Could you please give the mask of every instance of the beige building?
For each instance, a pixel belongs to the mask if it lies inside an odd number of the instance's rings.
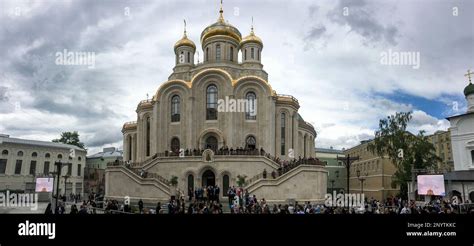
[[[450,131],[437,131],[432,135],[428,136],[429,141],[434,145],[435,149],[436,155],[442,159],[438,164],[437,169],[438,172],[449,172],[454,170],[454,162],[453,160]]]
[[[374,154],[368,150],[368,144],[372,141],[362,141],[361,144],[344,151],[344,154],[353,157],[359,157],[359,160],[353,162],[350,169],[349,184],[350,193],[360,193],[362,189],[367,199],[373,198],[379,200],[384,200],[388,197],[397,195],[399,192],[399,187],[392,185],[392,175],[396,172],[396,168],[386,156],[386,158],[382,158]],[[360,177],[357,176],[357,171],[359,171]]]
[[[224,20],[222,6],[217,22],[205,28],[201,34],[201,43],[205,61],[198,63],[194,61],[196,46],[186,35],[186,28],[182,38],[174,46],[176,64],[171,75],[158,89],[152,99],[141,101],[137,107],[137,121],[124,123],[123,130],[124,161],[131,163],[133,168],[127,168],[123,165],[111,166],[106,169],[106,197],[121,199],[125,196],[153,201],[170,199],[170,179],[174,176],[178,177],[178,189],[187,195],[187,189],[209,185],[217,185],[221,187],[221,197],[225,196],[228,187],[237,186],[238,176],[246,176],[246,187],[253,194],[271,201],[283,201],[287,199],[322,201],[326,192],[327,174],[323,165],[299,165],[280,176],[273,178],[272,173],[278,173],[282,166],[283,161],[290,161],[296,158],[314,158],[314,153],[316,133],[312,125],[304,121],[298,113],[300,105],[297,99],[292,96],[276,94],[268,80],[268,75],[263,68],[262,59],[263,41],[255,35],[252,25],[250,34],[243,39],[239,30]],[[252,106],[242,112],[238,106],[242,102]],[[233,149],[242,148],[246,150],[230,154],[223,149]],[[136,174],[143,171],[147,172],[146,179]],[[265,170],[268,174],[267,179],[261,176]],[[236,100],[237,107],[232,107],[232,100]]]
[[[86,160],[86,150],[70,145],[60,143],[12,138],[7,135],[0,134],[0,191],[10,190],[16,192],[35,193],[36,178],[41,177],[55,177],[52,173],[56,171],[55,162],[61,161],[63,163],[68,163],[63,166],[59,187],[60,194],[83,194],[83,177]],[[75,154],[74,158],[70,158],[70,150],[73,149]],[[67,180],[63,177],[67,176]],[[55,187],[57,182],[54,182]]]

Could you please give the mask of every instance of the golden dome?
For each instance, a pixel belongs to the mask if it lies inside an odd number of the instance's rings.
[[[238,44],[242,40],[242,36],[239,30],[235,27],[225,21],[223,17],[223,12],[222,7],[221,5],[220,14],[217,22],[205,28],[201,34],[201,43],[204,44],[205,40],[211,37],[218,36],[225,36],[233,38]]]
[[[259,37],[254,34],[253,27],[252,27],[250,35],[247,36],[243,38],[244,39],[240,42],[240,46],[242,46],[246,43],[258,43],[262,46],[263,46],[263,42],[262,41]]]
[[[174,47],[175,51],[178,47],[183,46],[188,46],[194,48],[192,49],[196,49],[196,47],[194,43],[194,42],[187,38],[186,31],[183,36],[180,40],[175,43]]]

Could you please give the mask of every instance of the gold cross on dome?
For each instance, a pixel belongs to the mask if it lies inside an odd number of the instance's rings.
[[[468,77],[469,81],[470,84],[471,82],[471,75],[474,75],[474,72],[471,72],[469,68],[467,71],[467,74],[463,75],[467,77]]]

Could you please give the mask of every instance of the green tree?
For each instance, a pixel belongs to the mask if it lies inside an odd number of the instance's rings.
[[[383,158],[387,158],[396,166],[396,171],[393,176],[392,184],[400,186],[400,195],[403,199],[407,199],[408,186],[407,182],[411,180],[412,165],[416,169],[427,169],[434,168],[440,158],[435,155],[435,148],[424,135],[424,131],[420,131],[416,136],[406,130],[412,117],[411,112],[397,112],[396,115],[389,116],[385,119],[381,119],[379,123],[379,128],[375,133],[374,141],[368,144],[368,148],[371,152]]]
[[[84,143],[80,142],[79,137],[79,135],[77,131],[73,131],[75,132],[65,132],[61,133],[61,137],[59,139],[55,139],[51,141],[54,142],[67,144],[74,145],[81,148],[84,148]]]
[[[248,176],[244,175],[238,175],[237,178],[237,184],[239,187],[243,187],[244,186],[246,182],[246,177]]]
[[[177,186],[178,182],[178,177],[176,176],[172,176],[170,182],[171,185],[173,186]]]

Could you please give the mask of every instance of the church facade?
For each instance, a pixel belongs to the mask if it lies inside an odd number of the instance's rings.
[[[239,30],[224,20],[222,6],[217,22],[205,28],[201,35],[203,62],[195,63],[194,59],[197,46],[186,36],[186,28],[183,36],[174,46],[175,66],[171,75],[158,89],[152,99],[141,101],[136,108],[137,120],[123,124],[123,163],[111,163],[106,170],[106,197],[120,200],[126,196],[149,201],[166,200],[177,193],[185,196],[196,187],[220,186],[220,197],[224,199],[230,186],[242,187],[258,197],[277,202],[291,200],[322,202],[326,193],[327,172],[323,164],[316,159],[314,153],[316,134],[313,126],[305,121],[298,112],[300,106],[298,100],[292,96],[277,94],[268,81],[268,74],[263,70],[262,59],[263,42],[254,32],[252,24],[251,33],[243,39]]]

